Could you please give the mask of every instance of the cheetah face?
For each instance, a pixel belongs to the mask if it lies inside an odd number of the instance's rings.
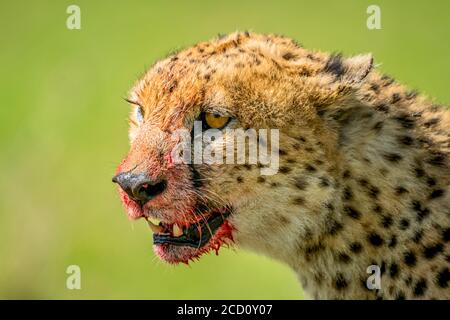
[[[147,221],[153,233],[154,250],[159,257],[170,263],[187,262],[211,250],[218,251],[221,245],[232,243],[235,228],[231,218],[240,212],[238,199],[240,190],[237,186],[243,177],[237,177],[231,172],[240,170],[241,165],[209,163],[205,157],[204,150],[209,147],[214,153],[227,139],[227,131],[240,125],[229,109],[194,108],[184,115],[181,126],[175,126],[171,120],[168,127],[155,123],[151,119],[147,120],[146,115],[149,109],[137,104],[131,116],[130,138],[132,147],[128,156],[119,167],[113,181],[120,185],[119,194],[131,219],[143,218]],[[194,151],[199,134],[202,139],[210,131],[222,135],[222,141],[201,142],[201,161],[197,161]],[[180,151],[191,155],[193,162],[181,161]],[[187,138],[182,144],[178,132],[185,133]],[[193,142],[194,146],[185,146],[186,142]],[[130,99],[131,104],[141,103]]]
[[[304,128],[311,137],[323,131],[311,101],[312,97],[323,96],[321,104],[330,104],[348,94],[347,87],[332,74],[325,72],[323,77],[309,77],[326,69],[326,59],[319,54],[313,56],[286,39],[278,39],[279,43],[271,43],[262,35],[236,34],[228,38],[200,44],[156,63],[133,88],[128,100],[132,105],[129,134],[130,151],[118,168],[113,181],[120,185],[119,194],[130,219],[146,219],[154,233],[154,250],[160,258],[170,263],[187,262],[211,250],[218,250],[221,245],[234,243],[275,243],[282,240],[272,229],[288,218],[274,215],[278,208],[273,204],[286,198],[287,189],[273,187],[284,177],[269,179],[261,175],[261,167],[267,164],[232,161],[215,162],[195,161],[195,146],[182,149],[182,157],[190,156],[191,162],[180,162],[180,145],[185,146],[186,141],[196,141],[196,123],[200,123],[200,132],[211,131],[221,134],[221,140],[201,141],[201,150],[209,149],[211,154],[221,154],[223,142],[231,139],[230,129],[253,130],[257,133],[267,130],[279,130],[280,147],[289,148],[298,143],[294,137],[299,133],[291,130],[291,126]],[[257,135],[257,142],[272,147],[275,143],[271,136]],[[237,160],[238,144],[233,144],[232,153]],[[331,86],[340,86],[339,95],[331,90]]]

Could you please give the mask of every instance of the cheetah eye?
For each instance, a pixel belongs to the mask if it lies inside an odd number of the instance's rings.
[[[139,102],[128,98],[124,98],[124,100],[134,106],[135,106],[134,112],[135,116],[136,119],[138,123],[142,123],[144,119],[144,110],[142,106]]]
[[[211,128],[214,129],[221,129],[225,127],[229,122],[231,119],[231,117],[225,116],[215,113],[204,112],[201,116],[204,128],[207,129]]]
[[[135,110],[135,114],[136,118],[139,123],[142,123],[144,119],[143,115],[143,111],[142,107],[138,106]]]

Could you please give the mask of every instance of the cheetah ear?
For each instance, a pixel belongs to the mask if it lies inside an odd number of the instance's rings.
[[[348,83],[358,83],[365,79],[372,69],[373,67],[373,58],[371,54],[361,54],[363,55],[358,55],[345,59],[344,63],[346,71],[343,77],[343,80]]]
[[[327,62],[324,71],[332,74],[342,82],[348,85],[356,84],[364,80],[373,68],[373,58],[371,54],[361,54],[363,55],[358,55],[348,58],[344,58],[340,55],[332,55]]]

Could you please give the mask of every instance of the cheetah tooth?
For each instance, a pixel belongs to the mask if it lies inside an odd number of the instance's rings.
[[[153,222],[148,219],[146,219],[147,222],[151,230],[155,233],[162,233],[164,230],[162,226],[154,224]]]
[[[182,235],[183,233],[183,231],[181,227],[180,227],[175,223],[174,225],[173,223],[173,228],[172,232],[174,237],[178,237]]]
[[[159,219],[151,217],[146,217],[145,219],[150,221],[154,224],[158,226],[159,224],[160,226],[161,221]]]

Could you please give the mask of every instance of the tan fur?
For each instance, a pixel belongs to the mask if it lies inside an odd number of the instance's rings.
[[[450,112],[373,70],[371,55],[346,58],[304,49],[291,40],[283,37],[250,33],[235,33],[228,36],[199,44],[156,63],[135,86],[130,97],[144,107],[145,122],[140,126],[132,113],[130,130],[131,152],[121,169],[130,170],[148,157],[149,153],[164,155],[174,145],[169,142],[170,133],[179,128],[189,128],[201,110],[225,111],[233,116],[243,128],[276,128],[280,130],[280,172],[272,176],[261,176],[257,165],[195,165],[205,182],[200,191],[213,203],[231,204],[235,211],[230,220],[235,229],[233,236],[237,245],[281,260],[296,271],[306,292],[316,299],[372,299],[377,298],[450,299],[449,267],[450,255],[449,233],[450,223],[450,170],[448,158],[450,147]],[[381,290],[370,290],[366,287],[367,267],[374,264],[382,268]],[[190,193],[189,177],[181,174],[176,194],[187,197]],[[163,206],[153,212],[162,219],[167,216]]]

